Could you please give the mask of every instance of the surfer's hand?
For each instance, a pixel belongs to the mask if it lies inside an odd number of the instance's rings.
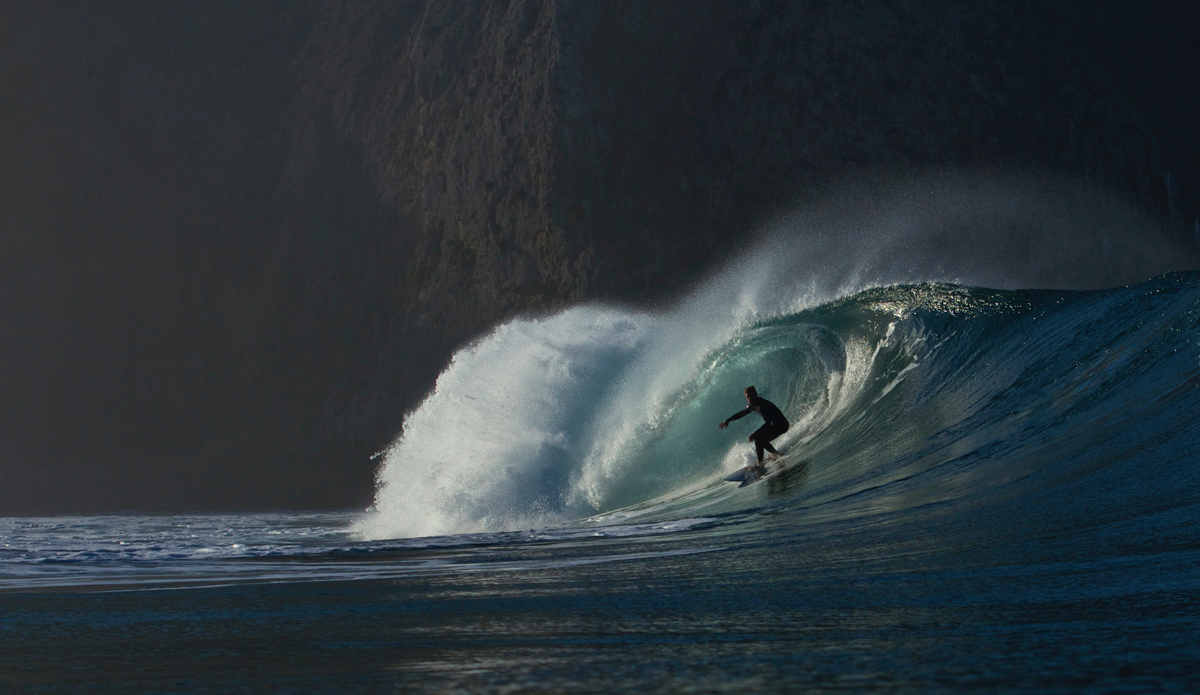
[[[727,420],[720,423],[719,422],[718,428],[724,430],[727,426],[728,422]]]

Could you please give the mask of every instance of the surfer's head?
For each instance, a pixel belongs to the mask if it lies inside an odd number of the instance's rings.
[[[744,389],[745,395],[749,403],[753,403],[758,397],[756,390],[754,386],[749,386]]]

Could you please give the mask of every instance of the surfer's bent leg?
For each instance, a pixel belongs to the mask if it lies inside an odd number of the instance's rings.
[[[769,442],[789,430],[787,426],[774,427],[770,424],[764,424],[751,436],[755,443],[757,459],[761,464],[763,457],[763,453],[764,449],[771,454],[778,456],[778,452]]]
[[[764,424],[749,437],[754,441],[757,459],[760,464],[762,463],[764,449],[775,451],[770,446],[769,441],[778,435],[775,429],[769,424]]]

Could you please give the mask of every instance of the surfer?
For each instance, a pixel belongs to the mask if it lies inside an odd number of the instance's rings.
[[[789,428],[789,423],[778,407],[766,399],[759,397],[754,386],[748,386],[744,391],[748,404],[746,408],[718,424],[719,429],[725,429],[729,422],[737,420],[753,412],[757,412],[765,421],[764,425],[751,434],[748,441],[754,442],[758,461],[757,466],[761,473],[763,469],[763,455],[764,449],[776,457],[778,453],[770,443],[774,439],[786,432]]]

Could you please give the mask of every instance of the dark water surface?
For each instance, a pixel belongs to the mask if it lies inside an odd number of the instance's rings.
[[[1117,549],[1107,528],[1076,533],[1071,543],[1029,537],[1016,543],[993,516],[951,544],[937,529],[952,509],[879,515],[868,522],[814,524],[812,528],[782,528],[784,514],[718,520],[710,527],[642,538],[509,542],[472,548],[359,552],[351,559],[279,557],[254,563],[284,565],[273,580],[200,588],[154,590],[16,591],[2,595],[0,680],[8,692],[596,692],[622,690],[678,692],[1085,692],[1196,692],[1200,659],[1200,550],[1192,540],[1195,507],[1146,518],[1131,539],[1156,539]],[[395,571],[394,578],[295,581],[335,560],[348,577]]]

